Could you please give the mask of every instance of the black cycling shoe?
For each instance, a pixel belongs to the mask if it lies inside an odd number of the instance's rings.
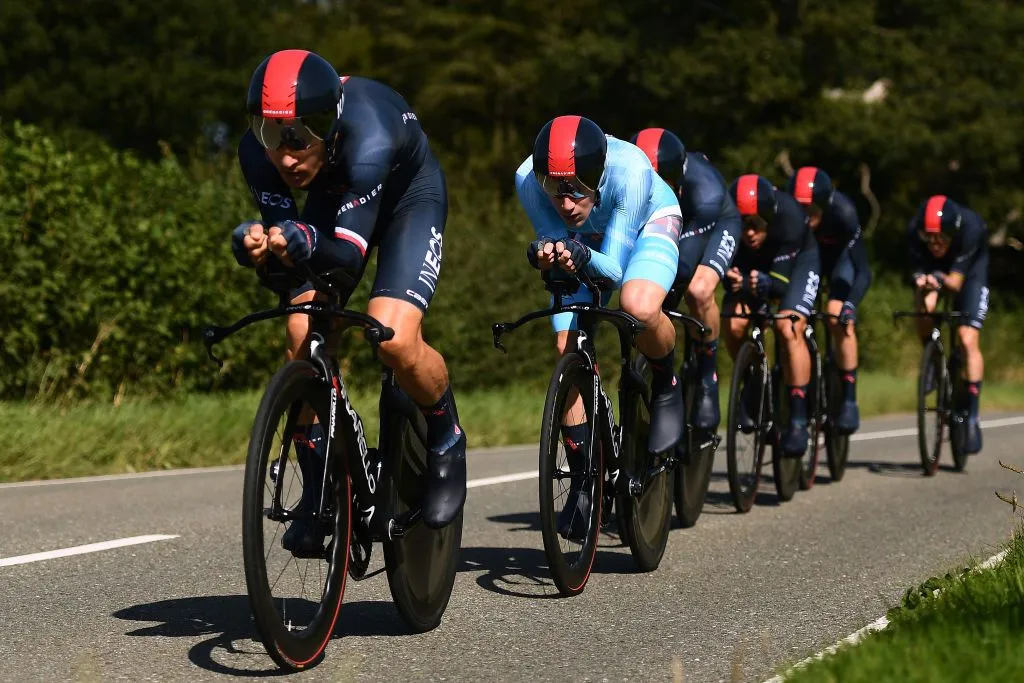
[[[967,432],[966,435],[965,452],[970,455],[979,453],[982,449],[982,436],[980,424],[978,418],[968,418],[966,425]]]
[[[844,401],[841,405],[835,421],[837,432],[842,435],[848,435],[856,432],[859,428],[859,410],[856,401]]]
[[[423,522],[432,529],[441,529],[451,523],[459,513],[465,503],[467,487],[466,452],[467,440],[464,431],[456,427],[457,438],[453,444],[443,450],[428,452],[427,461],[428,469],[422,507]]]
[[[706,383],[702,382],[698,390],[692,418],[692,423],[695,428],[706,431],[716,431],[720,422],[719,389],[717,380]]]
[[[582,481],[578,484],[574,481],[570,489],[566,502],[557,519],[557,527],[559,535],[568,540],[576,542],[585,542],[587,534],[587,528],[590,517],[590,493],[582,490]]]
[[[801,457],[806,450],[809,437],[808,424],[804,421],[799,421],[793,420],[781,440],[781,446],[783,453],[786,457]]]
[[[650,452],[657,453],[669,450],[679,442],[683,435],[685,418],[684,404],[680,382],[674,376],[672,382],[667,390],[659,394],[652,395],[650,408],[651,420],[651,426],[647,445]]]
[[[314,521],[313,514],[319,509],[323,485],[323,477],[326,458],[322,451],[325,446],[321,437],[304,442],[294,441],[296,457],[302,475],[303,487],[300,500],[294,511],[295,517],[282,536],[282,547],[298,556],[322,556],[324,540],[328,532],[327,521]],[[275,479],[279,474],[278,470],[271,474]]]

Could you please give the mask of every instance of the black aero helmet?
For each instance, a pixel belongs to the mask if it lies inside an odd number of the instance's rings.
[[[536,138],[533,150],[533,170],[542,187],[551,196],[559,195],[580,196],[596,194],[604,170],[607,151],[607,139],[599,127],[592,120],[579,116],[559,116],[544,125]]]
[[[264,147],[275,148],[282,143],[302,150],[301,143],[309,143],[308,133],[325,142],[329,160],[333,160],[344,99],[343,80],[331,64],[317,54],[304,50],[291,49],[275,52],[264,60],[255,70],[250,81],[247,99],[247,109],[253,131]],[[284,125],[283,122],[300,118],[302,125]]]
[[[772,183],[765,178],[755,174],[747,174],[739,177],[729,186],[729,193],[743,217],[756,216],[767,222],[774,220],[777,209],[776,191]]]
[[[681,185],[686,157],[686,149],[680,139],[670,131],[662,128],[647,128],[638,132],[631,138],[630,142],[640,148],[647,156],[656,172],[675,190]]]
[[[956,202],[943,195],[935,195],[923,202],[918,213],[919,233],[923,240],[931,236],[941,236],[950,240],[959,233],[962,219],[962,215]]]
[[[828,174],[820,168],[810,166],[806,166],[798,169],[789,181],[787,190],[802,206],[812,205],[823,211],[830,205],[834,192],[834,187]]]

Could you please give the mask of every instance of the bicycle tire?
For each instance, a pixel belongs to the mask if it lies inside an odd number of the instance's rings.
[[[281,417],[299,400],[305,401],[324,421],[329,414],[330,390],[308,361],[291,361],[276,372],[263,395],[252,429],[245,470],[243,498],[243,558],[250,606],[257,631],[269,654],[282,668],[294,671],[304,670],[320,662],[336,625],[344,595],[352,530],[351,491],[347,463],[343,457],[333,457],[334,475],[331,479],[334,511],[331,533],[334,540],[328,546],[328,567],[317,610],[308,626],[299,630],[283,621],[288,618],[278,611],[268,578],[264,544],[263,522],[265,515],[264,493],[266,489],[267,468],[272,455],[271,451]]]
[[[937,471],[941,452],[943,429],[948,417],[947,390],[947,378],[941,349],[934,340],[929,340],[923,348],[918,383],[918,445],[923,474],[932,477]],[[926,392],[925,379],[929,365],[933,368],[935,385],[932,392]],[[933,393],[935,397],[935,407],[929,407],[928,395]],[[934,439],[934,444],[929,444],[928,439],[930,433]],[[929,424],[929,417],[933,419],[933,424]]]
[[[808,447],[802,459],[798,478],[799,490],[811,490],[815,483],[817,468],[822,448],[823,433],[827,419],[825,409],[824,381],[821,370],[821,359],[816,347],[808,343],[808,347],[811,363],[811,377],[809,385],[808,407],[809,419],[808,423],[809,429]]]
[[[401,537],[383,542],[385,569],[390,592],[401,617],[413,632],[421,633],[432,630],[440,624],[450,599],[457,572],[463,527],[463,515],[462,510],[447,527],[435,530],[422,523],[415,524]],[[388,494],[390,513],[396,517],[420,507],[427,465],[427,448],[418,435],[426,432],[425,420],[407,398],[408,411],[390,410],[387,416],[388,434],[382,434],[381,447],[389,463]],[[385,387],[385,391],[401,391],[396,388]],[[411,420],[419,421],[417,431]],[[383,400],[380,409],[388,410]]]
[[[553,581],[561,594],[565,596],[577,595],[584,589],[589,579],[595,558],[599,538],[603,495],[603,454],[604,440],[593,409],[593,373],[583,355],[577,352],[564,354],[555,367],[547,394],[542,421],[539,455],[539,490],[541,528],[546,557]],[[593,426],[590,434],[591,460],[583,476],[582,488],[590,493],[589,513],[585,518],[586,534],[578,552],[563,552],[558,526],[558,513],[551,493],[560,486],[558,458],[561,441],[561,428],[567,401],[575,389],[581,397],[586,421]]]
[[[845,474],[849,451],[849,435],[839,433],[835,426],[835,407],[841,404],[841,383],[838,369],[833,359],[830,358],[825,375],[825,395],[826,404],[825,409],[827,416],[824,433],[825,437],[825,449],[828,468],[832,482],[840,482]]]
[[[950,443],[954,470],[960,472],[965,469],[969,457],[966,451],[967,427],[966,423],[967,415],[967,391],[960,361],[960,351],[956,349],[950,360],[949,372],[950,384],[951,407],[949,425]]]
[[[781,446],[782,430],[784,425],[789,425],[789,403],[782,394],[781,370],[776,366],[773,371],[772,395],[769,399],[774,407],[773,431],[771,440],[772,446],[772,461],[773,481],[779,501],[786,502],[791,501],[799,487],[802,457],[790,457],[785,455]]]
[[[674,504],[677,518],[683,528],[691,528],[696,524],[702,512],[712,473],[715,449],[711,435],[706,435],[687,424],[685,437],[677,448],[678,462],[674,478]],[[691,372],[680,372],[687,382],[684,407],[686,416],[689,416],[695,399],[697,378]],[[702,448],[706,436],[708,445]]]
[[[754,343],[748,340],[742,344],[736,357],[730,387],[726,442],[727,474],[730,492],[736,510],[741,513],[749,512],[755,501],[761,474],[765,445],[765,433],[762,422],[765,404],[763,383],[767,373],[767,358],[759,353]],[[758,382],[756,390],[762,393],[759,415],[751,416],[754,420],[754,429],[748,434],[741,432],[739,423],[740,403],[743,399],[742,388],[748,380]],[[741,460],[738,455],[738,434],[753,437],[751,467],[745,468],[746,459]]]
[[[627,391],[622,407],[622,445],[620,453],[621,469],[645,480],[642,494],[635,497],[626,492],[618,494],[616,505],[621,504],[626,540],[637,568],[645,572],[657,569],[667,547],[672,510],[672,484],[667,469],[647,481],[646,474],[664,454],[650,454],[647,447],[650,424],[649,404],[651,372],[646,360],[641,354],[636,354],[629,367],[643,383],[644,392]]]

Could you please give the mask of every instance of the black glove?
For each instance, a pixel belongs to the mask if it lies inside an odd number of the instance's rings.
[[[542,237],[535,240],[528,245],[527,256],[530,263],[534,268],[540,269],[537,253],[543,251],[543,250],[547,244],[553,244],[554,241],[546,237]]]
[[[575,269],[578,272],[582,271],[591,260],[591,251],[589,247],[574,239],[565,239],[561,240],[564,246],[563,253],[568,253]]]
[[[854,325],[856,322],[856,307],[851,301],[845,301],[842,307],[839,317],[839,323],[846,325]]]

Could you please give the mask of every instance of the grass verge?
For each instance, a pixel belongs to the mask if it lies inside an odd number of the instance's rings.
[[[105,404],[81,404],[63,409],[36,403],[0,403],[0,482],[244,463],[249,431],[260,397],[255,391],[235,394],[195,395],[164,401],[127,401],[118,407]],[[459,392],[459,412],[472,447],[535,442],[545,397],[543,389],[512,388]],[[858,386],[862,416],[915,410],[915,380],[878,373],[863,373]],[[1024,384],[994,384],[984,386],[983,410],[1024,408]],[[378,434],[374,395],[353,391],[352,402],[365,420],[368,438],[372,444]],[[724,415],[728,384],[725,380],[721,394]]]
[[[906,593],[900,605],[888,613],[888,629],[870,634],[856,646],[841,648],[838,652],[784,677],[787,683],[837,682],[850,683],[888,681],[942,683],[946,682],[1018,680],[1024,668],[1024,648],[1019,647],[1024,630],[1024,537],[1018,532],[1009,547],[1004,561],[994,568],[976,572],[966,571],[932,579]]]

